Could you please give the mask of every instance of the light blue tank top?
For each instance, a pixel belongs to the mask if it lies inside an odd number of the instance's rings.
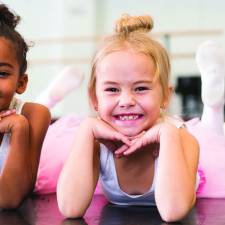
[[[5,133],[3,137],[2,142],[0,146],[0,171],[1,171],[4,164],[5,160],[6,159],[9,147],[10,133]],[[19,114],[21,114],[21,111],[24,104],[25,103],[20,100],[14,97],[10,104],[9,109],[16,109],[16,113]]]

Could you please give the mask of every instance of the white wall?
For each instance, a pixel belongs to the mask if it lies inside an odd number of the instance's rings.
[[[123,13],[128,13],[133,15],[144,14],[151,14],[155,23],[153,33],[166,32],[172,32],[202,30],[221,30],[222,34],[212,35],[200,35],[172,36],[169,42],[169,49],[173,56],[178,53],[188,55],[190,57],[176,57],[172,58],[172,81],[175,85],[176,76],[183,75],[199,74],[194,59],[194,54],[199,44],[205,40],[210,39],[217,40],[224,48],[225,44],[224,34],[225,26],[225,1],[219,0],[138,0],[123,0],[60,0],[7,0],[6,3],[22,17],[22,22],[18,29],[23,34],[26,39],[35,41],[35,46],[31,48],[28,57],[30,64],[28,72],[30,79],[29,88],[23,98],[27,100],[34,100],[37,95],[53,80],[55,76],[64,66],[72,63],[85,72],[85,80],[80,89],[76,90],[68,96],[58,106],[53,109],[53,116],[60,116],[70,112],[83,113],[88,113],[88,104],[86,92],[90,61],[95,48],[95,40],[90,40],[78,42],[74,41],[73,43],[69,41],[57,42],[52,41],[44,43],[43,40],[49,39],[54,40],[58,37],[65,38],[100,35],[112,32],[115,20]],[[179,111],[179,107],[175,98],[174,111]],[[162,38],[159,40],[166,44],[165,40]],[[85,59],[85,62],[80,62],[79,59]]]
[[[29,84],[28,89],[22,98],[26,100],[34,100],[49,84],[63,67],[67,65],[75,65],[83,71],[85,72],[86,76],[85,80],[81,88],[72,93],[63,101],[54,108],[52,113],[55,117],[63,115],[70,112],[83,113],[88,112],[89,107],[86,94],[87,77],[89,73],[89,61],[86,63],[76,64],[77,59],[82,58],[90,58],[94,49],[93,42],[80,43],[67,41],[63,42],[57,41],[59,39],[64,39],[72,37],[89,36],[93,36],[95,33],[95,1],[93,0],[76,1],[70,0],[42,0],[38,1],[34,0],[7,0],[6,4],[19,14],[22,18],[21,24],[19,25],[18,29],[28,41],[32,41],[36,44],[32,47],[31,47],[28,55],[29,65],[28,74],[29,72]]]

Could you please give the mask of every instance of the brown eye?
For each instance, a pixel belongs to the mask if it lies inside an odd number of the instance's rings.
[[[113,87],[105,89],[106,92],[118,92],[119,90],[119,89]]]
[[[139,92],[149,90],[149,88],[144,86],[141,86],[134,89],[136,90],[134,91]]]
[[[6,77],[10,74],[9,73],[1,71],[0,72],[0,77]]]

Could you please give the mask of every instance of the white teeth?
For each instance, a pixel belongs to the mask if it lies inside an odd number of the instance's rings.
[[[119,119],[123,121],[134,120],[136,120],[138,117],[138,115],[131,115],[127,116],[119,116]]]

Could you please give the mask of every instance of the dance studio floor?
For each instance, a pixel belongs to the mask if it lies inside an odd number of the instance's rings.
[[[88,225],[160,225],[164,225],[168,224],[162,221],[155,207],[120,207],[108,203],[102,195],[95,195],[91,204],[83,219],[64,219],[62,215],[59,212],[57,207],[56,196],[53,194],[42,196],[29,198],[18,210],[8,211],[0,211],[0,225]],[[173,224],[194,225],[225,225],[225,199],[199,199],[194,209],[190,212],[188,216],[181,221]]]

